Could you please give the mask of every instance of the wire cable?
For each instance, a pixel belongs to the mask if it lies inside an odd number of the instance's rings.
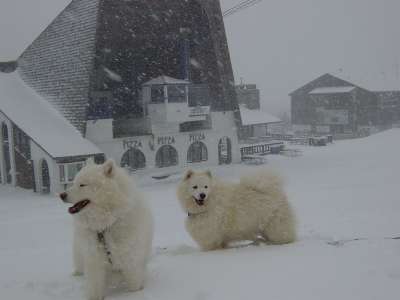
[[[227,17],[232,15],[240,11],[255,5],[262,1],[263,0],[245,0],[230,8],[226,10],[222,13],[223,17]]]

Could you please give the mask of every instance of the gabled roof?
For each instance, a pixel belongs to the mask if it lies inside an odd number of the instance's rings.
[[[48,102],[42,98],[31,88],[26,85],[23,80],[19,77],[18,71],[10,74],[0,73],[0,111],[4,114],[33,140],[38,145],[52,157],[57,158],[75,156],[82,156],[103,153],[95,145],[88,140],[82,137],[76,128],[70,123]]]
[[[338,87],[324,87],[316,88],[310,92],[308,93],[311,94],[331,94],[344,93],[348,93],[354,90],[356,88],[353,86],[342,86]]]
[[[344,80],[340,78],[327,73],[308,83],[302,86],[291,93],[289,95],[291,96],[300,92],[304,93],[308,93],[313,90],[320,87],[330,87],[351,86],[358,87],[356,85]]]
[[[0,0],[0,62],[17,60],[26,48],[31,44],[34,39],[42,33],[45,29],[72,0]]]
[[[154,85],[176,84],[186,84],[186,85],[190,83],[188,80],[185,80],[173,78],[168,76],[163,75],[156,78],[150,80],[144,83],[143,86]]]
[[[270,114],[260,110],[255,110],[249,109],[244,105],[240,105],[240,112],[242,121],[242,125],[253,125],[262,124],[279,123],[283,121],[280,119]]]

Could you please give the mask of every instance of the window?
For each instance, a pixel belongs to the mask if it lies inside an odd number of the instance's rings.
[[[218,148],[219,164],[221,165],[226,164],[230,164],[232,161],[232,145],[231,140],[227,137],[224,137],[219,140]]]
[[[40,168],[41,174],[40,174],[41,192],[46,194],[49,193],[50,193],[50,185],[51,187],[50,180],[50,174],[48,165],[46,160],[44,159],[42,159],[40,163]]]
[[[201,130],[212,129],[211,119],[208,115],[206,119],[207,120],[194,121],[186,122],[179,124],[179,128],[180,132],[188,132],[192,131]]]
[[[208,86],[203,84],[196,84],[194,85],[190,85],[189,88],[189,106],[209,106],[211,97],[210,90]]]
[[[250,125],[245,125],[247,126],[243,126],[242,125],[241,130],[243,137],[244,138],[254,137],[254,126]]]
[[[202,142],[195,142],[189,147],[187,156],[187,160],[189,163],[193,163],[207,161],[208,159],[208,153],[206,145]]]
[[[65,170],[64,165],[59,165],[60,177],[60,182],[65,182]]]
[[[61,183],[71,183],[74,179],[77,173],[84,167],[85,163],[83,162],[76,162],[74,163],[60,164],[59,166],[60,180]]]
[[[31,157],[30,149],[29,138],[25,133],[18,128],[19,127],[14,126],[15,145],[14,145],[16,150],[26,159],[30,159]]]
[[[165,102],[164,95],[164,86],[152,86],[151,89],[151,102],[154,103],[163,103]]]
[[[169,145],[164,145],[157,151],[156,158],[156,166],[160,168],[173,166],[178,165],[178,154],[175,148]]]
[[[146,161],[143,152],[137,149],[133,148],[132,148],[128,150],[127,150],[122,157],[121,162],[121,167],[129,169],[130,171],[134,171],[140,169],[144,169],[146,165]]]
[[[168,102],[171,103],[185,103],[186,101],[186,89],[184,85],[172,85],[168,86]]]
[[[11,167],[11,161],[10,154],[9,141],[8,128],[6,124],[2,123],[1,129],[2,135],[2,141],[3,159],[2,163],[4,163],[4,169],[5,173],[4,176],[6,180],[6,182],[10,184],[12,182]]]

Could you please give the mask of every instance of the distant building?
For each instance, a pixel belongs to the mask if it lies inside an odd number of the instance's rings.
[[[344,80],[329,74],[325,74],[291,93],[291,119],[295,130],[314,133],[328,133],[332,134],[355,133],[362,128],[376,126],[379,124],[379,100],[375,93]]]
[[[245,105],[248,109],[255,110],[259,110],[261,109],[260,104],[260,90],[258,89],[257,88],[256,84],[241,84],[236,86],[236,91],[238,102],[241,105]]]
[[[236,92],[238,96],[239,107],[241,118],[241,125],[239,128],[239,139],[242,157],[246,155],[259,154],[265,154],[269,152],[271,144],[275,144],[275,143],[270,136],[269,131],[269,127],[283,122],[280,119],[268,113],[261,110],[260,99],[260,93],[255,84],[241,84],[236,86]]]
[[[394,124],[400,124],[400,91],[379,91],[374,93],[378,96],[380,116],[379,117],[381,125],[386,126],[390,126]]]
[[[146,172],[170,174],[185,167],[224,164],[240,161],[237,131],[240,120],[233,75],[219,0],[160,0],[156,1],[134,0],[70,0],[62,12],[45,11],[55,20],[25,49],[16,49],[15,60],[0,64],[0,124],[2,129],[0,158],[1,182],[49,192],[56,192],[69,185],[88,157],[94,157],[100,161],[107,157],[115,159],[120,165],[133,172]]]

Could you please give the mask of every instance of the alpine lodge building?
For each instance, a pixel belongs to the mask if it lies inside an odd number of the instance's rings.
[[[39,29],[41,34],[25,49],[15,49],[15,53],[4,57],[0,53],[0,182],[44,192],[57,192],[69,185],[78,171],[83,167],[87,158],[92,157],[99,162],[109,157],[131,172],[161,176],[179,172],[184,168],[233,163],[241,161],[237,130],[241,123],[229,53],[219,0],[153,0],[66,0],[62,11],[50,11],[53,21]]]

